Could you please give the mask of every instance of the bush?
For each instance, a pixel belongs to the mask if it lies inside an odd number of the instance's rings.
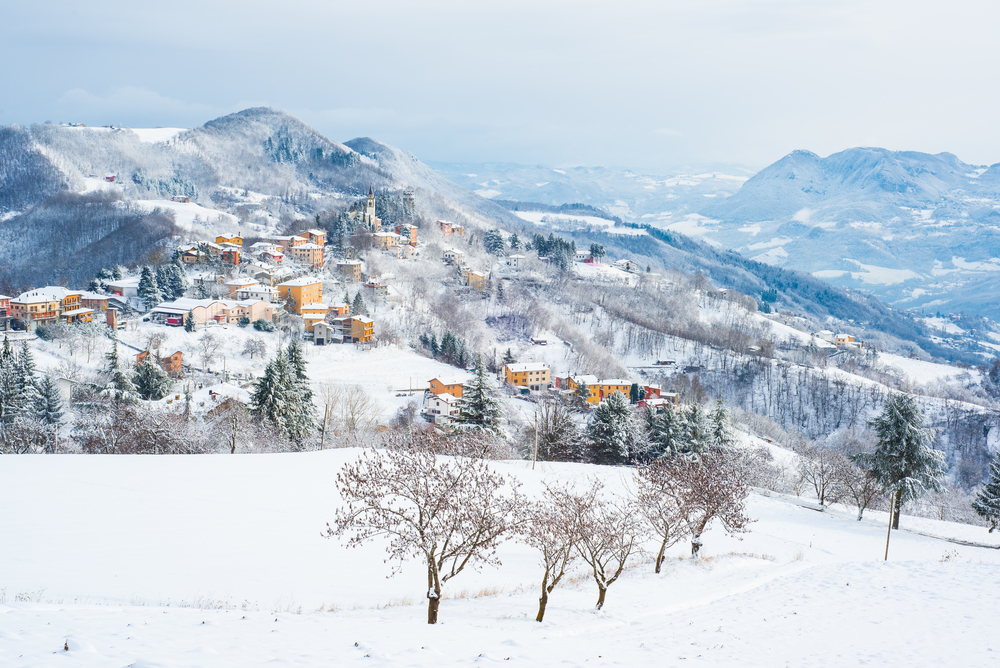
[[[238,321],[238,326],[240,327],[244,327],[248,326],[251,322],[249,318],[247,317],[241,317]]]
[[[259,319],[253,322],[253,326],[255,330],[265,332],[270,332],[275,330],[274,324],[270,322],[263,319]]]

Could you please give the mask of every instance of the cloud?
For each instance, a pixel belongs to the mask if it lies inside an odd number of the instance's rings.
[[[685,134],[675,129],[665,128],[660,128],[655,130],[654,129],[654,133],[660,135],[674,137],[683,137]]]
[[[81,88],[71,89],[58,98],[55,104],[57,110],[67,115],[66,120],[78,120],[97,125],[115,123],[137,126],[159,124],[175,126],[180,125],[194,126],[231,111],[205,104],[188,102],[165,96],[155,91],[139,87],[125,86],[103,96],[95,94]]]

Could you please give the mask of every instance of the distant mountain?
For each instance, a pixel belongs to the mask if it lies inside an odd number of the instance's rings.
[[[668,223],[698,212],[708,201],[733,195],[754,172],[747,168],[731,165],[712,165],[671,170],[661,174],[641,173],[626,169],[601,167],[572,167],[560,168],[503,163],[446,163],[430,162],[431,166],[442,175],[486,198],[556,205],[580,203],[598,207],[629,221],[657,222]]]
[[[949,311],[966,311],[997,318],[1000,314],[1000,301],[993,296],[1000,277],[1000,164],[990,167],[966,164],[950,153],[896,152],[878,148],[854,148],[822,158],[808,151],[795,151],[752,177],[732,197],[703,206],[697,231],[703,237],[767,263],[805,271],[836,284],[868,290],[900,306]],[[674,226],[678,231],[691,232],[689,228]]]

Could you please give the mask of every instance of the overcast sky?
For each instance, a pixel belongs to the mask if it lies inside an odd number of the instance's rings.
[[[956,154],[970,163],[1000,163],[998,1],[793,0],[604,2],[535,0],[386,2],[382,0],[191,1],[112,3],[48,0],[4,4],[0,29],[0,123],[64,122],[191,127],[247,106],[266,105],[289,111],[337,141],[367,135],[409,150],[424,160],[624,166],[655,170],[686,164],[735,163],[761,168],[797,148],[825,154],[860,145]]]

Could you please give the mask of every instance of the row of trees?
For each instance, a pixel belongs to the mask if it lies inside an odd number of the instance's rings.
[[[149,266],[143,266],[137,290],[137,295],[143,302],[148,311],[164,301],[179,299],[184,296],[187,288],[187,281],[186,272],[176,252],[172,263],[158,266],[154,269]]]
[[[496,472],[487,461],[477,456],[439,459],[440,452],[484,452],[479,433],[462,431],[443,437],[426,430],[391,434],[381,450],[366,450],[355,462],[345,465],[337,477],[337,488],[345,502],[326,531],[327,538],[342,538],[353,548],[377,539],[386,539],[388,560],[397,562],[393,574],[410,558],[420,559],[427,568],[428,624],[436,623],[444,585],[468,567],[500,564],[495,551],[503,540],[515,538],[538,550],[542,572],[537,620],[542,622],[551,593],[578,561],[583,561],[598,587],[597,609],[604,606],[607,591],[651,538],[659,545],[654,568],[659,573],[668,547],[690,536],[692,556],[698,556],[704,530],[716,519],[730,532],[745,531],[750,521],[743,508],[761,458],[756,454],[717,449],[694,458],[681,457],[654,462],[637,470],[635,489],[625,495],[610,494],[598,479],[580,487],[549,485],[538,499],[526,499],[516,478]]]
[[[6,335],[0,353],[0,452],[12,453],[53,452],[57,439],[57,433],[63,417],[62,401],[57,387],[51,376],[36,377],[34,359],[25,340],[19,351],[15,351]]]

